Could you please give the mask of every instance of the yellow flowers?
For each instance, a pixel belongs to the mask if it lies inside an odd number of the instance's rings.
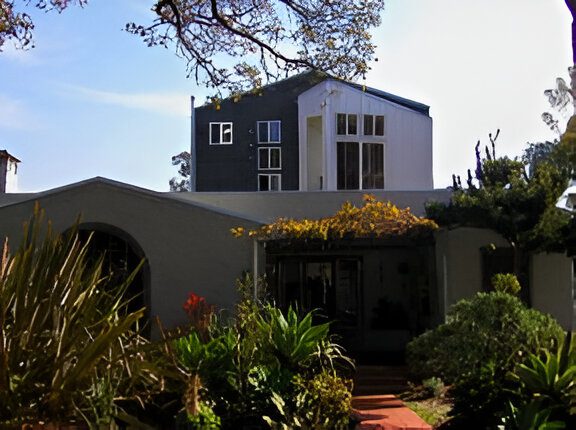
[[[377,201],[374,195],[365,195],[363,207],[357,207],[346,201],[335,215],[317,220],[280,218],[273,223],[248,232],[248,236],[267,240],[290,239],[313,239],[330,240],[346,238],[380,238],[400,236],[415,236],[428,233],[438,228],[437,224],[431,220],[413,215],[409,208],[401,209],[389,202]],[[245,230],[241,227],[230,229],[235,238],[243,236]]]

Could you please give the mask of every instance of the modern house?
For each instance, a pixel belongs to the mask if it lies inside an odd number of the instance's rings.
[[[192,170],[196,178],[192,182],[194,191],[319,191],[354,190],[433,190],[432,165],[432,123],[428,106],[381,91],[332,78],[320,72],[310,71],[267,86],[253,92],[196,108],[192,148]]]
[[[95,246],[105,250],[128,270],[143,257],[147,262],[134,288],[153,317],[159,316],[168,327],[185,321],[181,306],[192,291],[221,308],[231,309],[235,301],[235,281],[244,270],[266,275],[276,301],[285,307],[296,301],[302,309],[319,309],[332,320],[345,345],[360,356],[372,356],[379,360],[385,353],[402,351],[411,337],[442,321],[449,306],[486,288],[486,279],[506,258],[507,242],[493,231],[471,228],[443,229],[421,238],[373,238],[320,241],[280,241],[233,237],[229,230],[241,226],[249,230],[272,222],[279,217],[316,219],[332,215],[347,201],[360,206],[365,192],[423,217],[427,201],[449,201],[451,190],[434,190],[432,179],[432,123],[427,106],[385,92],[342,81],[312,71],[259,89],[255,92],[193,109],[191,156],[193,192],[161,193],[102,178],[95,178],[45,192],[22,194],[0,193],[0,237],[9,237],[13,247],[19,242],[22,222],[30,217],[36,201],[45,209],[55,228],[65,232],[81,214],[80,231],[96,232]],[[554,315],[566,330],[576,328],[573,261],[562,254],[531,255],[529,300],[533,307]]]

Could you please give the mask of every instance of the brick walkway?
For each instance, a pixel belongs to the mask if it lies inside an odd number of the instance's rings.
[[[394,395],[370,395],[366,396],[355,396],[352,400],[352,405],[355,411],[354,416],[358,423],[355,428],[357,430],[432,430],[432,427],[425,422],[415,413],[404,405],[404,403]]]

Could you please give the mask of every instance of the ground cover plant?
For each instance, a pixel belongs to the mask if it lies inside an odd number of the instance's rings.
[[[206,305],[203,299],[191,300],[198,304],[187,312],[193,316],[192,328],[189,334],[174,340],[173,345],[177,364],[187,376],[187,386],[184,403],[189,421],[197,428],[289,428],[330,429],[347,428],[349,419],[352,383],[345,377],[352,371],[352,365],[339,346],[334,343],[329,333],[329,324],[313,324],[313,313],[301,315],[293,308],[283,311],[264,299],[254,299],[248,291],[249,280],[239,287],[244,293],[233,317],[215,313],[213,308]]]
[[[480,293],[468,300],[462,300],[452,307],[447,316],[447,322],[415,339],[408,345],[407,356],[409,366],[416,379],[438,377],[451,386],[450,394],[454,403],[451,413],[459,423],[467,428],[484,428],[498,425],[506,414],[506,406],[510,399],[510,391],[516,386],[507,376],[531,353],[537,353],[544,349],[555,349],[562,340],[564,333],[560,326],[550,317],[527,307],[514,295],[500,290],[487,293]]]

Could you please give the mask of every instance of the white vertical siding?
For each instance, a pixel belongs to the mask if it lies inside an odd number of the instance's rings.
[[[307,118],[311,116],[322,115],[325,157],[325,173],[324,182],[326,190],[337,190],[336,168],[337,164],[336,141],[384,142],[384,162],[385,190],[422,190],[433,189],[432,158],[432,119],[428,116],[405,107],[364,92],[337,81],[326,80],[300,95],[298,99],[300,136],[300,189],[305,191],[307,186],[306,139]],[[358,136],[336,136],[336,117],[337,113],[358,114]],[[363,114],[378,115],[385,115],[385,136],[362,136]]]

